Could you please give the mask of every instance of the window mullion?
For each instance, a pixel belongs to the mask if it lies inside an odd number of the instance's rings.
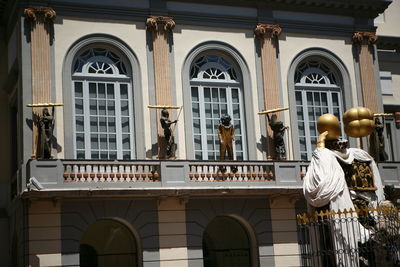
[[[90,138],[91,134],[90,125],[90,113],[89,88],[89,84],[86,80],[83,83],[83,93],[84,113],[84,128],[85,132],[84,136],[85,144],[85,158],[87,159],[91,159],[91,153]]]
[[[133,138],[133,134],[135,131],[135,126],[133,120],[134,116],[134,112],[132,103],[134,103],[134,100],[132,95],[133,93],[132,88],[130,83],[129,82],[127,86],[128,90],[129,110],[129,121],[130,131],[129,135],[130,139],[130,144],[131,158],[133,158],[135,154],[134,155],[135,147],[135,143]],[[121,143],[122,145],[122,140]]]
[[[199,85],[198,90],[199,100],[200,118],[201,138],[201,142],[202,156],[203,160],[208,160],[207,138],[206,119],[205,110],[204,91],[204,87]]]
[[[238,88],[239,99],[240,117],[241,136],[242,146],[243,160],[247,159],[247,149],[244,148],[248,147],[245,145],[247,140],[246,141],[246,136],[244,130],[245,126],[244,111],[243,102],[244,104],[242,90],[241,91],[239,87]],[[235,146],[236,148],[236,145]]]
[[[121,159],[123,158],[122,145],[122,135],[121,116],[121,106],[120,87],[120,83],[116,82],[114,85],[115,106],[115,117],[116,129],[117,155],[117,159]]]
[[[311,153],[312,155],[311,146],[310,134],[309,125],[308,110],[307,95],[307,91],[303,90],[301,90],[303,103],[303,107],[304,123],[305,134],[306,142],[307,155],[308,159],[311,159]]]
[[[232,92],[231,87],[227,86],[223,88],[226,90],[227,104],[228,113],[232,120],[231,123],[233,124],[234,121],[233,110]],[[232,148],[233,152],[234,160],[236,160],[236,147],[233,143],[232,145]],[[232,142],[234,143],[235,141]]]

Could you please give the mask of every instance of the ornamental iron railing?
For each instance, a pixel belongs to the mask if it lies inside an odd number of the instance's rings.
[[[298,237],[301,255],[301,266],[320,266],[329,267],[338,266],[349,267],[358,266],[362,267],[367,266],[372,267],[377,266],[381,267],[400,266],[400,211],[389,204],[383,207],[355,209],[356,210],[332,211],[316,211],[312,213],[297,215],[298,233]]]

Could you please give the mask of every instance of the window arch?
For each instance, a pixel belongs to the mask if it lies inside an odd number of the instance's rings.
[[[288,88],[295,92],[290,99],[291,106],[296,108],[291,108],[291,115],[297,125],[292,130],[293,136],[297,136],[293,140],[295,153],[303,160],[310,160],[312,153],[316,146],[316,142],[319,134],[317,130],[316,123],[319,116],[325,113],[333,113],[340,121],[343,113],[346,108],[346,103],[350,103],[351,96],[348,73],[342,62],[329,52],[321,49],[310,49],[300,54],[293,62],[289,71]]]
[[[92,35],[84,37],[71,46],[65,58],[63,76],[64,104],[64,145],[66,158],[91,159],[128,159],[145,157],[144,136],[143,131],[135,133],[134,129],[144,129],[143,111],[142,94],[140,87],[140,70],[136,57],[124,43],[116,38],[106,35]]]
[[[221,117],[228,113],[232,119],[231,121],[235,128],[235,144],[233,147],[234,159],[241,160],[248,158],[244,146],[246,138],[244,128],[245,123],[243,111],[244,111],[242,87],[242,83],[233,64],[226,56],[209,52],[201,55],[194,60],[190,69],[190,78],[192,117],[194,151],[196,159],[211,160],[218,160],[220,156],[219,146],[218,127]]]

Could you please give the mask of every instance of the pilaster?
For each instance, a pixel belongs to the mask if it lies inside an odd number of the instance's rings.
[[[24,10],[25,19],[27,20],[30,27],[30,34],[28,38],[30,40],[31,52],[31,66],[32,88],[32,103],[47,103],[52,102],[51,89],[52,74],[51,63],[51,46],[53,42],[54,34],[53,21],[56,17],[56,13],[52,8],[46,7],[29,7]],[[36,149],[35,144],[37,144],[36,140],[38,137],[38,129],[34,122],[33,124],[33,156],[36,156]],[[33,108],[33,121],[41,113],[43,108]]]
[[[278,37],[281,32],[280,26],[275,24],[258,24],[255,29],[255,35],[260,39],[262,74],[264,98],[264,110],[267,110],[280,107],[279,85],[277,64],[278,44]],[[276,157],[273,143],[272,131],[268,125],[268,120],[266,121],[268,152],[268,159],[273,159]]]
[[[355,47],[356,55],[358,58],[360,77],[363,106],[367,107],[374,113],[379,112],[379,107],[377,93],[375,74],[374,67],[374,49],[373,45],[377,40],[377,35],[373,32],[356,32],[353,36],[353,42]]]
[[[153,52],[154,76],[156,103],[156,105],[173,105],[172,96],[172,84],[169,60],[170,40],[175,23],[171,17],[155,16],[151,16],[146,20],[147,29],[152,32]],[[158,148],[158,155],[160,159],[165,157],[164,152],[164,141],[162,128],[159,122],[160,117],[159,110],[157,114]]]

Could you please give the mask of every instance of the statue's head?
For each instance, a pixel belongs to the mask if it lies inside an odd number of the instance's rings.
[[[326,113],[328,114],[324,114],[318,118],[317,123],[317,127],[318,131],[320,134],[326,131],[328,131],[328,135],[326,136],[326,140],[335,140],[339,139],[340,133],[340,124],[338,118],[332,114]]]
[[[48,108],[45,107],[42,111],[42,115],[49,115],[49,113]]]
[[[167,109],[163,109],[161,112],[161,115],[164,117],[168,118],[169,117],[169,113]]]
[[[231,121],[231,117],[227,114],[226,114],[222,116],[220,120],[223,125],[225,126],[229,126]]]

